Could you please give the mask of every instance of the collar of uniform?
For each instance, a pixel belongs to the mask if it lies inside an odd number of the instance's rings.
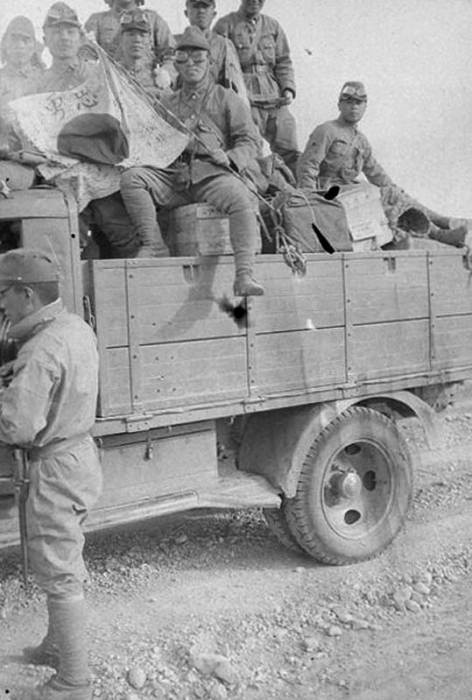
[[[250,18],[246,14],[243,8],[239,8],[236,13],[238,17],[238,19],[242,20],[252,25],[256,25],[260,20],[262,15],[260,14],[259,14],[255,17]]]
[[[11,327],[9,333],[12,338],[16,340],[23,341],[32,336],[44,326],[54,320],[58,315],[64,311],[64,305],[60,298],[55,301],[39,309],[35,312],[27,316]]]
[[[126,70],[132,73],[138,72],[144,69],[152,70],[152,60],[148,57],[144,57],[134,60],[126,60],[124,57],[121,61],[121,63]]]
[[[348,128],[353,130],[356,131],[358,130],[357,124],[353,124],[346,121],[341,117],[338,117],[335,121],[338,125],[344,128]]]
[[[209,75],[207,75],[200,85],[196,88],[191,86],[183,86],[180,92],[182,99],[187,100],[193,100],[195,101],[203,98],[207,96],[211,80]]]
[[[67,72],[75,72],[80,70],[82,65],[82,60],[78,57],[70,60],[70,61],[58,63],[53,63],[51,66],[50,71],[59,75],[63,75]]]

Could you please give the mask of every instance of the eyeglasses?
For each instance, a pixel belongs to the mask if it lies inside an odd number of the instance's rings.
[[[367,98],[344,97],[343,96],[342,98],[341,96],[340,101],[349,104],[364,104],[367,102]]]
[[[183,50],[178,48],[175,53],[175,63],[186,63],[191,59],[193,63],[198,64],[204,62],[208,54],[207,50],[201,49],[189,49]]]

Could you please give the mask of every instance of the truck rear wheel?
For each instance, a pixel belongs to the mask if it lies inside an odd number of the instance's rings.
[[[371,558],[383,550],[395,537],[404,523],[412,496],[412,468],[408,446],[392,420],[377,411],[362,407],[352,407],[339,416],[323,429],[311,446],[302,467],[295,497],[285,502],[285,513],[290,530],[300,546],[315,559],[328,564],[341,565]]]

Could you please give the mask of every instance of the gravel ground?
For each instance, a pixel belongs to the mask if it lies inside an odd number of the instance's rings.
[[[91,608],[91,656],[95,696],[107,700],[223,698],[253,699],[286,698],[381,700],[419,698],[425,700],[448,700],[472,698],[471,643],[462,630],[472,622],[472,595],[467,585],[472,563],[472,458],[472,413],[448,411],[440,418],[444,436],[439,450],[428,450],[415,421],[402,422],[402,430],[415,453],[416,493],[407,526],[391,547],[374,561],[345,567],[326,567],[283,549],[271,534],[259,510],[228,512],[210,515],[194,512],[122,531],[89,535],[85,553],[92,578],[87,592]],[[14,697],[49,675],[52,671],[20,664],[21,647],[42,637],[45,619],[43,598],[35,587],[26,600],[19,580],[18,555],[13,553],[2,556],[0,579],[0,697]]]

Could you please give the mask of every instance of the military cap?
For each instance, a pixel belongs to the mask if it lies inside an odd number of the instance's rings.
[[[210,52],[210,44],[200,29],[194,26],[188,26],[178,40],[177,42],[176,49],[194,48],[206,50],[206,51]]]
[[[61,25],[62,24],[66,24],[80,28],[81,26],[76,12],[64,2],[60,1],[52,4],[48,11],[42,28],[47,28]]]
[[[367,94],[363,83],[358,81],[347,81],[343,86],[341,90],[339,98],[340,100],[348,98],[352,98],[364,101],[367,100]]]
[[[53,261],[50,257],[40,250],[33,249],[17,248],[0,255],[0,285],[8,285],[16,283],[23,283],[28,284],[44,282],[59,282],[59,269],[57,263]]]
[[[143,32],[150,33],[151,29],[148,17],[144,11],[139,9],[135,9],[130,11],[125,12],[121,15],[120,26],[120,31],[122,32],[133,30],[138,30]]]
[[[11,20],[6,29],[5,35],[9,35],[14,34],[29,37],[35,39],[35,34],[34,27],[30,19],[24,16],[16,16]]]
[[[187,7],[188,6],[195,6],[200,5],[211,6],[215,6],[216,3],[215,0],[186,0]]]

